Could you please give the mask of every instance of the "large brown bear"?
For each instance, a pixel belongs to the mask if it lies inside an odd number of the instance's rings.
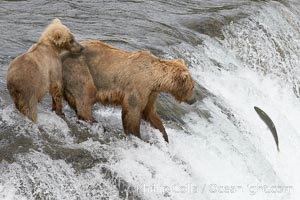
[[[99,41],[86,41],[79,43],[85,47],[80,55],[73,55],[69,53],[62,56],[63,70],[63,78],[64,96],[70,106],[76,110],[77,114],[80,119],[93,121],[92,110],[92,105],[98,101],[105,105],[122,105],[122,119],[124,131],[127,135],[130,133],[140,138],[140,123],[142,118],[161,131],[166,142],[168,142],[168,136],[163,125],[161,120],[156,111],[156,100],[160,92],[166,92],[171,94],[180,102],[187,101],[193,95],[194,82],[189,72],[182,59],[174,60],[163,60],[156,57],[147,51],[128,52],[113,47]]]
[[[17,109],[35,123],[37,120],[37,103],[42,99],[46,92],[50,89],[50,93],[52,97],[53,103],[52,108],[57,114],[62,115],[62,73],[60,55],[63,50],[78,53],[84,48],[78,43],[77,43],[74,37],[68,28],[61,23],[59,19],[55,19],[45,30],[37,43],[32,46],[27,52],[14,59],[10,65],[7,75],[7,87]]]

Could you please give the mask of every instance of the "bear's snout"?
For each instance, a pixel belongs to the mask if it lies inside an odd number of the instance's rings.
[[[84,49],[84,48],[81,44],[80,46],[80,51],[81,53]]]
[[[185,102],[190,105],[194,104],[197,100],[196,97],[195,93],[193,92],[192,96],[188,98],[187,98]]]
[[[84,49],[84,47],[76,41],[72,41],[69,47],[69,51],[73,53],[81,53]]]

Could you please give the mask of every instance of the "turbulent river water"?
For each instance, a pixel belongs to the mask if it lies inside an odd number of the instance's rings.
[[[20,1],[0,1],[0,199],[106,199],[231,200],[237,199],[274,200],[298,200],[300,196],[300,63],[300,3],[296,0],[269,1],[257,0],[192,0],[156,1],[136,0],[104,1],[90,0],[84,1],[48,0]],[[34,124],[22,116],[15,108],[6,88],[6,75],[9,64],[16,56],[24,52],[37,41],[43,30],[57,16],[72,30],[78,40],[97,39],[130,51],[145,49],[162,58],[184,58],[196,83],[197,102],[193,105],[179,104],[169,95],[163,94],[159,97],[158,108],[169,136],[170,143],[166,144],[158,130],[154,129],[146,122],[141,125],[142,137],[147,143],[135,137],[125,137],[122,129],[120,108],[116,107],[104,107],[98,104],[93,107],[93,114],[99,123],[90,124],[77,120],[75,112],[64,103],[65,120],[52,113],[49,95],[39,104],[38,123]],[[280,152],[278,152],[271,132],[254,110],[254,105],[265,111],[273,121],[278,133]]]

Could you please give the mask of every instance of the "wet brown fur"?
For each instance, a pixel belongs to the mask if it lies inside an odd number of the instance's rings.
[[[165,140],[168,141],[168,136],[163,125],[161,120],[156,111],[156,100],[160,92],[164,92],[172,94],[179,102],[187,101],[192,95],[194,86],[194,82],[189,72],[182,59],[172,60],[165,60],[157,58],[148,51],[143,51],[129,52],[118,49],[99,41],[86,41],[79,43],[86,47],[80,56],[67,54],[62,58],[63,66],[63,79],[65,98],[71,106],[77,110],[78,117],[85,120],[94,120],[91,112],[93,104],[97,101],[105,105],[122,105],[122,121],[125,134],[130,133],[140,138],[140,124],[142,118],[147,121],[154,127],[160,130]]]
[[[14,59],[10,65],[7,75],[7,87],[17,109],[35,123],[37,120],[37,105],[42,99],[46,92],[49,91],[52,97],[53,105],[52,103],[52,108],[57,114],[62,115],[62,74],[60,54],[63,50],[74,52],[80,52],[83,47],[77,43],[69,29],[61,23],[59,19],[55,19],[45,30],[37,43],[32,46],[27,52]]]

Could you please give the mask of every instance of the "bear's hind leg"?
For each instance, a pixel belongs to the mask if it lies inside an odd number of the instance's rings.
[[[64,92],[64,98],[67,102],[70,107],[76,111],[77,114],[76,107],[76,102],[74,97],[69,92],[65,91]]]
[[[77,114],[78,118],[83,120],[92,122],[96,122],[95,118],[92,115],[92,109],[93,105],[96,101],[96,98],[97,90],[92,81],[90,81],[84,86],[83,91],[83,93],[79,95],[76,99]]]
[[[23,99],[23,97],[20,97],[17,102],[15,102],[17,108],[22,114],[26,116],[32,121],[35,123],[37,122],[37,105],[38,101],[36,97],[32,97],[29,99]]]
[[[51,83],[50,86],[50,93],[52,97],[52,111],[55,111],[57,115],[61,116],[65,116],[64,115],[62,112],[62,89],[61,84],[57,83]]]
[[[37,104],[38,102],[37,98],[32,90],[31,90],[24,92],[22,90],[18,90],[13,87],[9,87],[11,86],[9,85],[8,89],[16,107],[22,114],[26,116],[32,121],[35,123],[37,122]]]
[[[37,99],[34,103],[33,101],[29,107],[28,114],[28,118],[34,122],[36,123],[37,121]]]

